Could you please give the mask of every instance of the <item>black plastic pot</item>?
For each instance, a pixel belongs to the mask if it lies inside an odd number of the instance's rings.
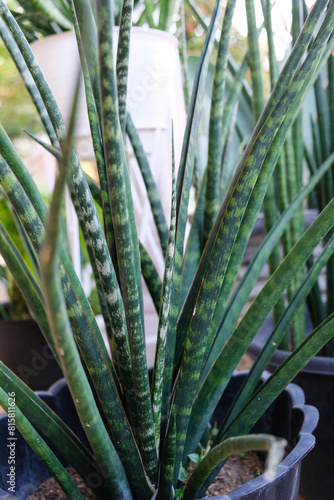
[[[9,484],[7,484],[9,469],[8,459],[9,455],[9,451],[5,443],[10,442],[8,431],[8,419],[6,414],[0,416],[0,500],[16,498],[21,499],[27,498],[36,488],[39,485],[50,476],[49,471],[38,458],[22,437],[18,431],[15,432],[15,466],[15,493],[11,493],[8,489]],[[87,444],[86,438],[78,417],[70,394],[65,379],[60,379],[47,391],[38,391],[39,396],[66,422],[69,427],[73,429],[82,441]],[[64,462],[56,451],[56,455]]]
[[[289,446],[288,454],[279,466],[276,479],[270,483],[261,475],[228,495],[215,497],[216,500],[234,500],[238,499],[259,500],[297,500],[301,462],[313,447],[315,440],[312,432],[317,424],[318,416],[317,410],[310,406],[304,405],[304,396],[302,390],[294,384],[290,384],[255,426],[252,432],[267,432],[287,439]],[[15,446],[16,457],[15,472],[15,496],[20,499],[26,498],[35,488],[49,476],[48,471],[17,432],[17,440]],[[76,433],[83,437],[83,431],[78,420],[66,383],[63,379],[51,388],[49,392],[39,393],[44,400],[58,413]],[[7,415],[0,417],[0,492],[0,499],[13,499],[12,495],[8,496],[7,482],[8,466],[8,450],[5,445],[8,437],[8,430]],[[237,374],[233,377],[220,402],[216,418],[223,418],[224,413],[233,399],[245,376],[245,372]]]
[[[26,383],[32,390],[46,390],[56,381],[63,376],[61,371],[37,323],[33,319],[17,321],[8,321],[0,320],[0,360]]]
[[[334,443],[334,358],[315,356],[310,362],[298,375],[294,380],[304,391],[306,404],[315,406],[319,412],[319,423],[314,432],[316,440],[316,446],[303,462],[301,478],[300,492],[304,500],[334,500],[334,457],[333,453]],[[248,353],[255,359],[261,350],[272,329],[272,320],[269,316],[248,349]],[[277,350],[267,367],[271,372],[284,361],[290,353],[282,350]]]

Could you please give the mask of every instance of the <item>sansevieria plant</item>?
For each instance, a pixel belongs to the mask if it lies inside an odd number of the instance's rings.
[[[334,318],[328,316],[257,391],[264,361],[257,363],[212,443],[211,449],[190,475],[185,487],[179,478],[200,441],[235,368],[261,324],[298,271],[303,267],[314,249],[330,232],[334,223],[334,200],[330,200],[313,224],[301,236],[239,323],[234,304],[247,290],[259,270],[257,264],[274,247],[292,215],[330,166],[324,162],[285,210],[268,235],[260,256],[236,290],[236,278],[247,242],[284,143],[305,94],[333,49],[334,6],[332,1],[317,0],[265,106],[221,202],[221,182],[226,132],[240,88],[242,68],[225,102],[224,93],[230,32],[235,0],[217,0],[199,62],[194,83],[178,173],[174,181],[170,228],[165,222],[143,151],[125,107],[132,3],[123,1],[116,72],[113,63],[112,31],[113,5],[109,0],[70,0],[72,20],[77,36],[100,185],[86,178],[71,142],[73,124],[67,131],[57,106],[27,42],[4,1],[0,0],[0,32],[42,116],[52,146],[43,145],[59,159],[59,173],[49,213],[37,188],[2,126],[0,130],[0,182],[38,256],[39,272],[30,271],[0,220],[0,251],[61,366],[91,448],[90,452],[36,395],[0,362],[0,403],[8,412],[8,394],[16,393],[16,426],[72,499],[83,497],[44,439],[55,446],[84,479],[95,473],[103,477],[104,490],[98,492],[98,498],[129,499],[169,499],[181,494],[185,500],[195,498],[209,474],[230,452],[271,447],[276,456],[277,441],[266,436],[246,436],[249,430],[290,381],[334,335]],[[59,236],[61,199],[65,180],[69,188],[90,257],[110,345],[110,357],[89,304]],[[126,131],[131,138],[146,182],[165,257],[165,273],[162,282],[136,234],[125,145]],[[207,168],[200,186],[190,234],[185,246],[187,211],[195,161],[196,142],[209,60],[220,28],[212,97]],[[141,282],[142,272],[160,313],[155,363],[150,386],[146,363]],[[319,259],[327,259],[332,254],[331,239]],[[103,208],[103,221],[99,218],[96,203]],[[253,0],[247,0],[247,9],[253,9]],[[307,286],[308,274],[300,288]]]

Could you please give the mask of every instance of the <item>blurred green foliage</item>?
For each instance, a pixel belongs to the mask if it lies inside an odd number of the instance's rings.
[[[40,133],[43,129],[34,106],[17,70],[2,42],[0,44],[0,121],[6,125],[6,130],[9,136],[13,139],[23,135],[23,130],[26,129],[35,134]]]
[[[185,20],[188,54],[191,55],[199,56],[202,48],[205,37],[205,32],[203,27],[201,26],[191,8],[187,2],[185,2]],[[247,49],[247,39],[239,33],[237,29],[232,26],[230,41],[230,53],[236,62],[241,62]],[[201,13],[205,21],[209,24],[214,6],[214,0],[196,0],[196,5]]]

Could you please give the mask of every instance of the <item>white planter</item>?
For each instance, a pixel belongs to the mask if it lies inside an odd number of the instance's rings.
[[[168,221],[170,217],[172,148],[172,122],[174,129],[175,155],[177,167],[179,162],[186,119],[186,115],[183,94],[180,62],[178,52],[178,43],[175,37],[165,32],[144,28],[133,27],[131,37],[127,105],[142,140],[160,195],[165,214]],[[53,35],[31,44],[32,49],[51,88],[65,121],[68,122],[73,99],[73,95],[79,64],[79,57],[74,32],[67,32],[57,35]],[[139,238],[151,256],[161,276],[163,273],[164,261],[144,185],[130,145],[128,143],[129,163],[136,219]],[[82,160],[94,160],[84,94],[82,91],[78,112],[76,130],[76,148]],[[158,318],[148,293],[144,286],[145,324],[149,366],[153,365]],[[114,27],[114,57],[118,38],[118,28]]]

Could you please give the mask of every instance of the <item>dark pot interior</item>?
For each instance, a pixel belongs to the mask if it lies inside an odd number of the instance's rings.
[[[332,500],[334,496],[334,462],[333,458],[334,436],[334,415],[333,411],[334,391],[334,358],[321,356],[315,356],[293,381],[303,389],[306,403],[317,408],[319,412],[319,423],[314,432],[316,443],[314,450],[304,459],[302,469],[300,491],[304,500]],[[265,341],[272,331],[273,319],[269,316],[249,347],[248,352],[254,359],[262,349]],[[268,366],[268,370],[272,371],[284,361],[290,353],[282,350],[277,350]]]
[[[63,376],[61,371],[37,323],[31,319],[16,321],[6,321],[0,320],[0,358],[3,363],[26,383],[32,390],[46,390],[56,381]]]

